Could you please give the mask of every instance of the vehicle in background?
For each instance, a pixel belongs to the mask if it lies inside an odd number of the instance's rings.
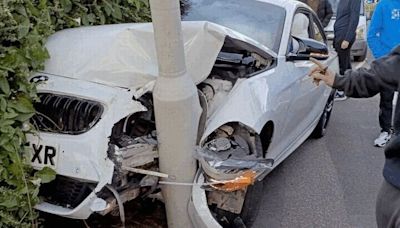
[[[368,20],[370,20],[372,17],[372,15],[378,2],[380,1],[378,0],[366,0],[365,3],[365,11],[367,19]]]
[[[356,34],[356,39],[351,49],[351,55],[354,59],[354,61],[360,62],[365,60],[366,59],[368,47],[367,46],[367,19],[365,11],[365,7],[364,2],[362,2],[360,10],[359,22],[357,27]],[[337,7],[339,0],[329,0],[332,6],[332,7],[334,14],[330,22],[326,28],[324,29],[326,34],[329,41],[333,42],[334,36],[334,24],[336,20],[336,13]]]

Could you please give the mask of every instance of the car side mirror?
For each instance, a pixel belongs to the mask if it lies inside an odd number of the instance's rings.
[[[329,58],[329,53],[327,45],[325,43],[319,42],[315,40],[306,38],[300,38],[293,36],[292,37],[291,44],[292,50],[288,53],[287,58],[288,61],[304,60],[308,60],[312,57],[318,60],[325,60]]]

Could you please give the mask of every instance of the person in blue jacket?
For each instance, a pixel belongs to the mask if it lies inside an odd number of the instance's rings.
[[[375,58],[379,58],[388,54],[395,47],[400,43],[400,0],[381,0],[376,6],[370,25],[367,37],[369,46]],[[377,139],[374,141],[374,145],[380,147],[384,147],[391,137],[392,121],[392,104],[394,92],[393,90],[386,90],[380,93],[380,102],[379,123],[381,128],[381,132]],[[400,130],[400,121],[394,121],[394,131],[396,132]],[[400,106],[395,111],[400,113]]]

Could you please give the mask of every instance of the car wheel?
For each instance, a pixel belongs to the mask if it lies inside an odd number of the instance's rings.
[[[311,137],[312,136],[314,138],[320,138],[324,136],[326,132],[326,129],[328,125],[333,107],[334,101],[334,97],[336,90],[333,90],[330,95],[326,104],[323,112],[316,127],[312,133]]]
[[[216,208],[214,212],[219,223],[224,227],[231,227],[240,228],[251,227],[255,221],[257,217],[261,204],[261,199],[263,195],[264,186],[262,181],[256,181],[253,185],[248,186],[241,213],[237,214],[220,209]],[[256,141],[256,154],[263,154],[262,144],[259,136],[257,136]]]
[[[256,181],[253,185],[248,187],[243,207],[240,217],[241,217],[246,227],[251,227],[252,225],[255,221],[257,217],[261,204],[261,200],[263,193],[264,188],[263,181]]]
[[[354,56],[354,61],[359,62],[361,62],[365,60],[367,55],[367,49],[365,49],[364,53],[360,56]]]

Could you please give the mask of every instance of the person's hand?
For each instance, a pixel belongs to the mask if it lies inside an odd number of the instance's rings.
[[[345,40],[343,40],[341,44],[341,49],[347,49],[349,46],[349,42]]]
[[[316,64],[311,70],[309,74],[309,76],[313,78],[313,82],[318,86],[321,80],[327,85],[331,87],[332,87],[335,79],[335,73],[330,69],[326,66],[317,60],[313,58],[310,58],[311,61]]]

